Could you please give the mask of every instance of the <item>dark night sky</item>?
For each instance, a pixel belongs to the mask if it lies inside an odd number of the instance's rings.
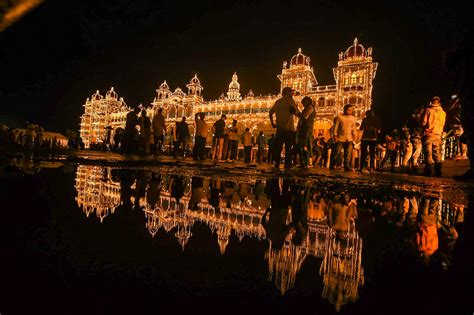
[[[471,24],[468,7],[426,4],[418,1],[360,1],[342,2],[329,0],[323,1],[192,1],[138,1],[126,0],[106,1],[76,0],[54,1],[49,0],[0,35],[0,119],[37,121],[50,130],[77,129],[85,99],[98,89],[104,94],[112,85],[130,106],[153,101],[157,87],[165,78],[173,89],[179,85],[182,89],[196,72],[205,88],[204,95],[206,100],[216,99],[226,89],[234,71],[238,72],[242,94],[251,89],[257,94],[277,94],[279,86],[278,75],[283,60],[289,60],[299,47],[310,57],[320,84],[333,84],[332,67],[336,65],[339,51],[346,50],[356,35],[365,47],[373,46],[374,59],[379,63],[374,90],[374,108],[386,127],[398,127],[415,105],[425,103],[429,96],[440,95],[444,101],[454,91],[444,66],[446,54],[455,48]]]

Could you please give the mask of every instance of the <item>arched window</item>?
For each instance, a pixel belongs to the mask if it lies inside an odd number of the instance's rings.
[[[351,79],[351,84],[356,84],[358,80],[358,77],[356,72],[354,72],[353,74],[352,72]]]
[[[325,105],[325,99],[324,97],[320,97],[318,100],[318,107],[324,107]]]
[[[349,78],[350,80],[350,75],[349,73],[345,73],[344,76],[344,85],[349,85],[350,81]]]
[[[356,96],[350,96],[348,101],[351,105],[358,106],[362,105],[363,101],[364,100],[360,97]]]
[[[170,105],[168,111],[168,118],[172,119],[176,118],[177,111],[175,106],[174,105]]]

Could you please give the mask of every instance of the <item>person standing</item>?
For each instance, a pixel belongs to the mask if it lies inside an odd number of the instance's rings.
[[[250,163],[251,159],[251,153],[253,145],[252,133],[251,135],[250,131],[251,130],[247,127],[242,135],[243,144],[244,148],[244,162],[246,163]]]
[[[341,161],[342,157],[342,150],[344,150],[344,170],[352,170],[350,163],[351,163],[351,158],[353,146],[354,137],[355,133],[355,125],[356,119],[353,115],[353,106],[349,104],[345,104],[343,111],[343,114],[340,114],[336,117],[334,126],[333,137],[336,143],[336,160],[337,162]]]
[[[372,110],[367,110],[365,117],[362,121],[360,128],[362,132],[361,145],[361,171],[367,171],[367,159],[369,154],[370,159],[370,163],[369,163],[371,171],[375,170],[375,154],[377,143],[377,137],[381,130],[381,123]]]
[[[356,122],[356,126],[354,134],[353,147],[351,161],[351,167],[356,170],[359,170],[361,166],[361,161],[360,163],[361,155],[361,146],[362,130],[360,130],[360,125],[362,125],[358,122]]]
[[[223,148],[225,132],[225,123],[226,115],[222,115],[220,119],[215,122],[212,128],[212,130],[214,134],[214,138],[212,150],[212,160],[216,159],[221,161],[224,157],[223,156]]]
[[[125,128],[122,139],[122,153],[126,154],[130,154],[134,153],[134,142],[135,136],[137,132],[136,127],[138,124],[138,113],[140,112],[140,108],[136,107],[126,115],[126,123]]]
[[[274,152],[275,148],[274,145],[275,141],[274,134],[271,134],[271,135],[268,141],[268,150],[267,159],[267,163],[269,163],[273,164],[274,160]]]
[[[423,128],[421,122],[421,116],[424,110],[422,106],[420,106],[415,109],[415,112],[411,115],[406,124],[410,134],[410,141],[412,145],[412,155],[409,161],[410,166],[408,172],[412,174],[416,174],[420,156],[422,151],[422,142]]]
[[[233,119],[232,126],[228,128],[229,142],[226,156],[228,162],[235,162],[237,158],[238,140],[238,135],[237,120]]]
[[[383,168],[387,160],[390,159],[390,163],[391,167],[390,171],[394,173],[399,148],[399,144],[398,131],[394,130],[390,133],[392,134],[387,134],[385,138],[385,145],[386,151],[384,156],[382,160],[381,161],[379,170],[383,172]]]
[[[148,155],[150,154],[150,150],[151,128],[151,122],[149,117],[148,117],[145,109],[144,108],[141,112],[141,116],[139,121],[140,123],[139,151],[141,155]]]
[[[326,164],[326,160],[327,150],[327,146],[324,140],[323,134],[319,133],[317,138],[314,142],[313,149],[314,156],[313,159],[313,167],[322,166],[323,168]]]
[[[462,135],[464,132],[461,120],[461,106],[458,95],[452,95],[450,102],[446,110],[446,115],[445,132],[449,133],[453,133],[455,139],[456,147],[456,152],[454,152],[453,157],[457,159],[467,159],[467,145],[460,140],[466,137]]]
[[[316,111],[313,105],[312,99],[308,97],[304,97],[301,101],[304,107],[299,117],[300,118],[298,122],[296,136],[297,142],[296,146],[300,157],[300,163],[301,167],[309,167],[310,159],[312,158],[313,140],[313,130]]]
[[[402,129],[402,131],[400,139],[400,144],[401,156],[403,157],[401,165],[401,173],[405,173],[408,169],[408,165],[409,161],[410,160],[413,153],[413,146],[411,142],[410,136],[410,132],[406,126]]]
[[[189,128],[187,123],[186,122],[186,117],[183,116],[181,121],[177,123],[176,129],[177,141],[177,149],[176,151],[181,147],[182,147],[183,155],[184,157],[185,154],[187,143],[189,139]],[[175,157],[177,153],[177,152],[175,152]]]
[[[153,118],[152,123],[154,139],[154,144],[155,144],[153,152],[154,153],[158,155],[162,153],[163,150],[162,150],[164,142],[165,137],[164,136],[166,133],[166,125],[164,115],[162,114],[163,110],[162,108],[159,108]]]
[[[289,86],[282,89],[282,97],[277,100],[269,112],[269,116],[272,127],[277,129],[275,139],[274,157],[275,161],[275,168],[279,169],[281,158],[281,154],[284,144],[285,148],[285,168],[291,168],[294,142],[296,128],[295,127],[294,118],[299,112],[296,104],[292,97],[293,91]],[[276,116],[276,124],[273,118],[274,113]]]
[[[266,143],[266,139],[264,134],[261,130],[257,139],[257,149],[258,147],[257,155],[257,159],[258,163],[262,163],[264,160]]]
[[[205,160],[206,156],[206,142],[208,130],[208,126],[205,121],[205,114],[206,113],[203,112],[199,113],[198,118],[196,121],[196,133],[194,153],[194,159],[197,160]]]
[[[425,156],[425,167],[424,176],[431,176],[434,170],[434,176],[441,177],[442,160],[441,148],[443,132],[446,118],[446,114],[442,108],[439,97],[435,96],[431,100],[428,106],[425,110],[422,117],[422,125],[424,130],[423,141],[423,148]]]

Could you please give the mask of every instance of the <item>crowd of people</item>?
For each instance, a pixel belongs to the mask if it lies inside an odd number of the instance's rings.
[[[255,136],[249,128],[239,134],[238,122],[235,118],[228,126],[227,116],[223,115],[211,125],[207,123],[205,113],[196,113],[194,124],[194,146],[190,149],[191,137],[189,124],[184,117],[169,128],[161,107],[151,120],[147,115],[146,110],[135,109],[127,114],[125,130],[114,134],[114,148],[125,154],[159,155],[167,153],[176,157],[183,156],[192,156],[196,161],[209,159],[221,162],[234,162],[240,158],[245,162],[271,163],[278,170],[283,160],[285,168],[297,166],[304,168],[316,167],[366,172],[389,170],[393,173],[398,168],[399,172],[417,174],[420,163],[425,165],[422,173],[427,176],[441,176],[441,168],[443,157],[443,141],[448,135],[455,138],[452,155],[458,158],[467,158],[467,143],[461,123],[459,98],[454,95],[447,106],[443,108],[439,96],[432,97],[426,106],[418,107],[400,129],[395,129],[382,136],[382,121],[377,118],[373,110],[368,110],[360,122],[354,114],[354,107],[350,104],[345,105],[342,113],[334,117],[334,123],[328,134],[313,135],[316,115],[316,108],[311,98],[303,96],[301,111],[293,97],[294,91],[289,87],[282,89],[282,96],[269,111],[270,122],[276,133],[269,136],[258,130]],[[213,135],[211,146],[206,146],[209,132]],[[169,146],[165,145],[169,137]],[[391,167],[386,168],[387,161]]]
[[[64,136],[55,133],[45,132],[44,128],[37,124],[32,123],[28,123],[25,128],[12,128],[0,123],[0,148],[6,148],[22,150],[51,150],[60,149],[68,147],[78,149],[80,144],[76,145],[73,144],[81,142],[79,137],[72,138],[65,140]]]

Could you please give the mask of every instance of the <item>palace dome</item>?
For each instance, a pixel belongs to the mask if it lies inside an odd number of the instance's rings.
[[[111,88],[106,94],[106,99],[117,100],[118,98],[118,96],[116,92],[115,92],[113,87],[111,87]]]
[[[200,81],[197,76],[197,74],[195,74],[195,76],[190,80],[190,84],[199,85],[199,86],[201,85]]]
[[[352,46],[349,47],[344,54],[344,59],[349,58],[360,58],[365,56],[365,48],[360,44],[358,42],[357,38],[355,38]]]
[[[291,58],[290,63],[290,67],[293,66],[304,65],[309,66],[310,62],[310,58],[301,53],[301,48],[299,48],[298,51],[298,53]]]
[[[173,95],[181,96],[179,97],[184,97],[185,95],[185,94],[182,90],[182,89],[178,87],[174,90]]]
[[[238,82],[238,77],[236,73],[234,71],[233,77],[232,75],[232,80],[229,85],[229,91],[239,91],[240,89],[240,84]]]
[[[166,79],[159,87],[160,90],[170,90],[170,89],[166,81]]]
[[[96,93],[94,93],[91,97],[91,101],[95,101],[102,100],[103,98],[103,97],[99,92],[99,90],[97,90]]]

